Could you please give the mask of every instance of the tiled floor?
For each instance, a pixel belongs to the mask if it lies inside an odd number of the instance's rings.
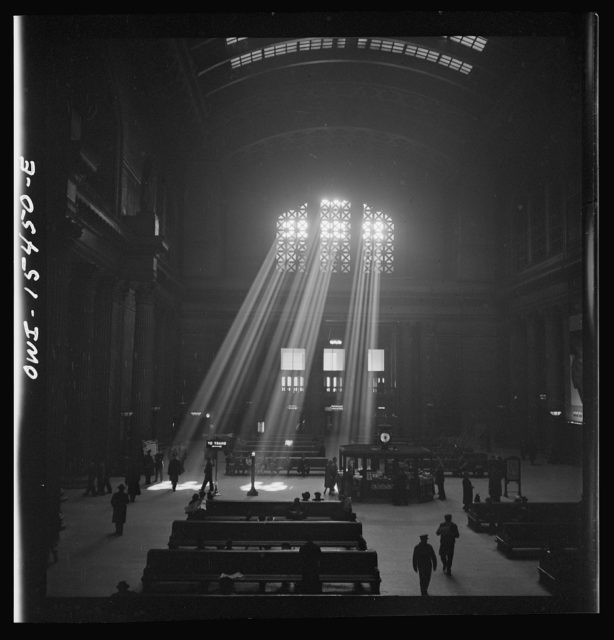
[[[124,535],[115,538],[111,515],[110,496],[83,497],[82,490],[66,489],[67,501],[62,504],[66,529],[62,532],[59,548],[59,561],[48,568],[47,595],[60,597],[109,596],[120,580],[126,580],[134,591],[141,591],[140,582],[148,549],[167,547],[172,520],[184,518],[184,506],[202,481],[202,467],[192,463],[183,476],[177,492],[173,493],[167,481],[144,488],[134,503],[129,505]],[[434,596],[536,596],[548,594],[537,582],[537,559],[509,559],[497,551],[493,538],[485,533],[475,533],[467,527],[461,501],[461,479],[448,477],[446,481],[447,500],[401,506],[355,503],[354,509],[363,525],[363,534],[369,547],[377,551],[382,581],[381,594],[411,596],[419,594],[418,578],[411,568],[411,553],[421,534],[428,533],[436,549],[437,538],[434,534],[445,513],[451,513],[462,534],[457,542],[452,577],[444,576],[439,569],[433,576],[429,592]],[[538,460],[535,466],[523,462],[522,471],[523,493],[532,501],[579,501],[581,496],[581,468],[573,466],[554,465]],[[295,475],[268,476],[257,479],[259,496],[249,498],[246,494],[250,486],[249,477],[219,475],[220,499],[240,499],[251,500],[290,499],[300,496],[303,491],[322,491],[323,475],[300,478]],[[473,479],[476,492],[486,497],[488,479]],[[113,477],[112,484],[114,489],[123,479]],[[499,451],[494,453],[505,455],[512,452]]]

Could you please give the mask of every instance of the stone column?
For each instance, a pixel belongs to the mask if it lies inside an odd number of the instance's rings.
[[[173,419],[175,406],[175,394],[176,384],[174,363],[177,351],[177,340],[176,340],[178,329],[177,319],[173,319],[174,313],[172,309],[167,308],[163,317],[164,327],[162,338],[162,353],[163,355],[161,377],[160,404],[161,408],[159,413],[158,422],[159,436],[163,441],[168,442],[172,441],[171,423]]]
[[[108,461],[110,436],[110,391],[111,343],[113,311],[113,293],[115,285],[115,281],[113,277],[106,275],[101,277],[96,294],[94,305],[94,323],[92,387],[92,436],[91,440],[96,459]]]
[[[548,410],[563,410],[564,400],[563,371],[564,371],[563,352],[563,324],[561,311],[556,306],[547,311],[545,318],[545,353],[546,375],[546,384],[547,402]]]
[[[528,417],[528,434],[530,438],[536,439],[538,435],[538,431],[539,427],[538,422],[540,418],[539,411],[539,395],[540,391],[539,384],[539,363],[538,328],[538,319],[536,315],[532,314],[527,319],[527,365],[526,390]]]
[[[141,451],[141,441],[151,437],[151,411],[153,392],[153,369],[155,325],[154,301],[155,295],[154,286],[150,284],[142,284],[137,286],[135,291],[136,307],[134,342],[133,384],[132,389],[133,409],[134,413],[131,443],[131,456]]]
[[[155,323],[154,354],[153,365],[154,367],[153,376],[152,408],[151,413],[153,437],[158,440],[162,439],[163,409],[165,405],[166,388],[165,390],[165,374],[168,345],[167,308],[162,304],[158,304],[155,309]]]
[[[68,406],[67,399],[67,369],[70,338],[68,328],[70,317],[69,301],[70,297],[70,281],[72,266],[69,250],[73,239],[60,233],[56,238],[48,238],[48,247],[49,259],[48,263],[47,314],[47,372],[45,381],[47,402],[46,440],[47,468],[46,481],[50,494],[59,496],[62,475],[65,471],[65,461],[66,457],[65,442],[67,427]]]
[[[95,309],[96,291],[99,275],[90,265],[80,265],[75,267],[75,274],[72,281],[73,293],[76,298],[76,308],[78,312],[73,326],[79,333],[75,335],[76,354],[75,397],[75,413],[72,434],[74,441],[73,455],[78,459],[72,461],[77,464],[80,472],[84,473],[88,462],[92,457],[95,451],[92,445],[92,373],[94,349],[95,323]]]
[[[510,388],[509,409],[510,429],[517,445],[527,438],[527,405],[526,382],[526,337],[524,321],[520,318],[516,318],[511,321],[509,341]]]
[[[121,386],[122,374],[123,330],[125,306],[125,300],[129,285],[124,281],[115,281],[111,293],[111,320],[108,383],[108,398],[109,406],[108,423],[109,429],[108,452],[108,461],[111,473],[116,474],[120,472],[122,462],[121,439]]]
[[[411,394],[413,390],[411,377],[412,357],[412,328],[410,322],[405,321],[399,324],[399,334],[397,358],[397,385],[398,401],[399,437],[410,440],[414,426],[412,410]]]
[[[435,436],[437,428],[435,421],[436,410],[434,388],[434,375],[433,377],[436,338],[433,323],[422,323],[421,324],[420,344],[421,360],[421,381],[422,391],[420,400],[421,430],[421,437],[430,439]]]
[[[555,432],[562,423],[562,415],[558,417],[550,415],[551,410],[564,411],[564,358],[562,313],[559,308],[553,307],[546,312],[544,329],[546,381],[547,407],[548,413],[546,435],[546,447],[549,453],[549,459],[556,461],[558,457],[557,446],[558,438],[563,434]]]

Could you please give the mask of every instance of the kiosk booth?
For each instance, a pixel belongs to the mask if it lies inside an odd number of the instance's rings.
[[[344,493],[348,493],[350,488],[349,478],[351,477],[351,498],[359,502],[375,502],[384,501],[396,504],[406,504],[432,500],[434,495],[434,479],[431,473],[433,455],[429,449],[410,445],[382,446],[363,444],[350,444],[339,447],[339,463],[340,471],[347,480],[343,482]]]

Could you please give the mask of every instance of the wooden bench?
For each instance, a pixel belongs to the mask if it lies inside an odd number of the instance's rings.
[[[474,503],[467,509],[468,526],[474,530],[480,532],[485,530],[492,534],[503,524],[509,522],[524,522],[563,523],[577,521],[580,513],[579,508],[579,503],[534,503],[530,502],[522,503],[511,502],[485,503]]]
[[[219,550],[153,549],[148,551],[147,562],[142,578],[143,593],[185,591],[208,592],[210,583],[218,584],[222,574],[235,576],[234,581],[242,583],[259,583],[261,593],[265,591],[267,583],[301,583],[302,559],[298,550]],[[356,585],[369,584],[371,593],[379,595],[381,579],[378,568],[377,554],[375,550],[324,550],[320,555],[319,583],[352,583]]]
[[[298,464],[301,459],[301,456],[289,456],[264,456],[267,458],[273,458],[275,466],[273,471],[268,465],[269,461],[257,456],[256,461],[257,474],[288,474],[294,470],[298,474]],[[241,462],[241,458],[235,458],[232,463],[226,463],[225,472],[226,475],[244,475],[250,472],[250,463]],[[310,456],[304,456],[310,468],[310,474],[317,474],[324,473],[329,458],[324,457]]]
[[[477,532],[487,531],[489,533],[495,533],[500,523],[505,522],[510,522],[522,519],[525,517],[522,503],[507,502],[491,503],[480,502],[471,504],[467,510],[467,523],[470,528]]]
[[[206,503],[206,517],[227,518],[239,518],[246,519],[248,515],[255,519],[259,516],[282,518],[287,517],[289,511],[293,506],[293,501],[271,501],[221,500],[215,499]],[[301,501],[300,507],[307,518],[322,520],[351,520],[350,515],[344,511],[342,502],[337,501]]]
[[[558,549],[578,548],[580,538],[580,528],[577,522],[560,523],[528,522],[511,522],[502,524],[495,538],[498,548],[510,556],[518,549],[527,550],[541,550],[547,547],[554,547]]]
[[[235,547],[279,547],[285,543],[297,548],[309,539],[323,547],[357,548],[362,541],[362,526],[361,522],[333,521],[250,521],[181,520],[173,522],[168,546],[172,549],[179,547],[196,547],[201,548],[210,547],[223,548],[229,539]]]

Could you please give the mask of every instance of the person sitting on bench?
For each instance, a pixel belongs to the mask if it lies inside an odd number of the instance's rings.
[[[194,519],[198,511],[203,511],[202,507],[203,499],[199,493],[194,493],[188,505],[184,509],[188,520]]]
[[[298,520],[302,520],[306,518],[305,512],[301,507],[300,500],[299,498],[295,498],[291,507],[288,512],[287,519]]]

